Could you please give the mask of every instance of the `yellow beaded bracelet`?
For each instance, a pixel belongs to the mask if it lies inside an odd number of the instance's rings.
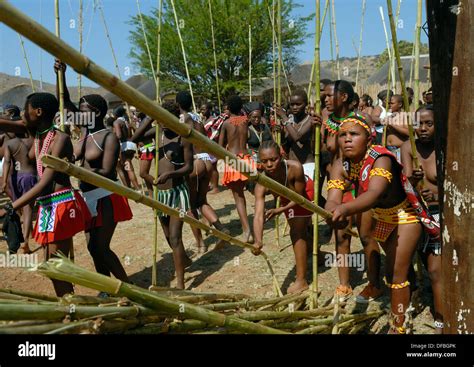
[[[378,176],[386,178],[389,182],[390,184],[393,176],[391,172],[388,171],[383,168],[372,168],[371,172],[370,170],[369,178],[371,178],[373,176]]]
[[[343,192],[345,189],[344,182],[345,181],[336,179],[337,180],[329,180],[327,183],[327,190],[334,189],[342,190]]]
[[[402,289],[410,285],[410,282],[408,280],[402,283],[397,284],[395,283],[390,283],[384,278],[385,283],[387,286],[388,287],[392,289]]]

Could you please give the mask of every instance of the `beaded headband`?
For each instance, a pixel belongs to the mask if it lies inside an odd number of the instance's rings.
[[[344,131],[344,125],[351,122],[359,125],[366,129],[369,134],[371,134],[371,130],[365,119],[361,116],[356,116],[358,117],[351,117],[345,118],[342,122],[340,127],[342,131],[343,129]]]

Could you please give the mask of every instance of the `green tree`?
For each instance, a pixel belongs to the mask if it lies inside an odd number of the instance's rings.
[[[402,40],[398,42],[398,46],[400,54],[400,56],[411,56],[413,51],[413,44],[414,43]],[[382,66],[387,62],[389,58],[387,49],[385,49],[379,56],[377,60],[377,68],[381,67]],[[420,54],[424,54],[429,52],[429,49],[427,44],[420,43]]]
[[[272,0],[211,0],[213,16],[219,81],[222,97],[237,92],[246,92],[248,88],[248,68],[249,62],[248,25],[252,26],[252,78],[260,78],[270,76],[272,72],[272,29],[269,11],[272,5]],[[216,89],[210,18],[208,0],[175,0],[175,6],[186,53],[193,92],[215,100]],[[161,41],[161,89],[187,89],[187,80],[183,59],[172,8],[169,1],[164,0]],[[292,13],[297,6],[292,0],[282,1],[282,45],[284,65],[288,71],[297,63],[297,46],[301,45],[309,35],[306,30],[306,23],[314,17],[314,13],[305,17],[292,18]],[[133,46],[130,55],[134,63],[141,71],[151,78],[152,74],[148,55],[139,17],[133,16],[130,22],[134,27],[130,35]],[[143,15],[147,37],[154,64],[156,65],[158,11],[155,9],[152,15]]]

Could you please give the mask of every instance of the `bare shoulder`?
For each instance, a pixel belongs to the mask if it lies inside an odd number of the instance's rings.
[[[410,140],[405,141],[403,144],[402,144],[400,148],[401,152],[405,152],[409,150],[411,150],[411,144]]]
[[[299,161],[293,160],[287,160],[288,171],[289,175],[293,176],[294,177],[303,176],[304,174],[303,166],[302,165]]]

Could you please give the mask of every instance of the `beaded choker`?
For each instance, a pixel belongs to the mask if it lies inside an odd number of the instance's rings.
[[[38,176],[41,178],[43,174],[43,170],[44,170],[41,158],[47,153],[50,146],[55,133],[53,126],[44,132],[49,131],[45,138],[40,149],[40,137],[41,133],[37,133],[34,141],[35,149],[36,164]]]

